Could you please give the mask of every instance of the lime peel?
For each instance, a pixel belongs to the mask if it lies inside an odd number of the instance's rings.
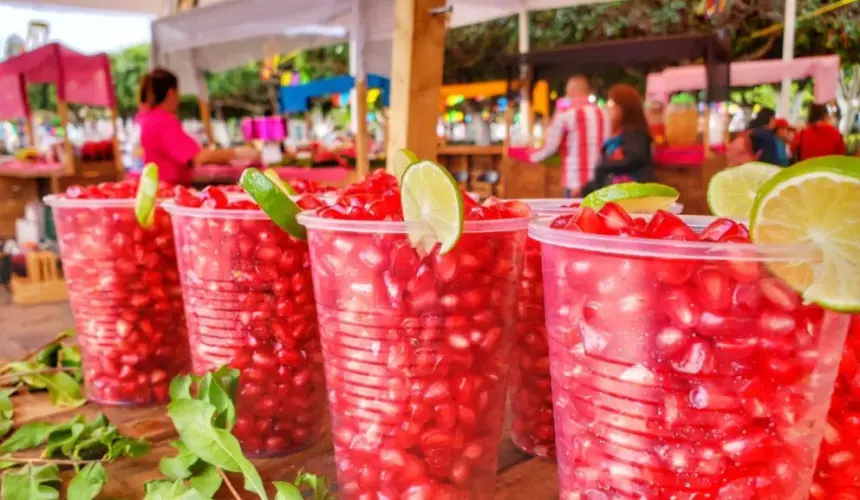
[[[270,168],[264,171],[263,174],[267,177],[280,189],[289,196],[294,196],[297,194],[290,184],[284,181],[277,173],[274,169]]]
[[[264,212],[281,228],[293,237],[303,240],[307,238],[306,230],[297,220],[295,216],[303,210],[292,200],[288,194],[269,177],[256,168],[246,168],[240,179],[240,184],[257,203]]]
[[[582,206],[598,210],[607,203],[612,202],[621,206],[630,213],[653,213],[659,210],[668,210],[678,199],[680,195],[679,191],[673,187],[657,183],[648,183],[629,182],[609,185],[591,193],[583,199]]]
[[[155,211],[157,200],[157,196],[159,181],[159,167],[154,163],[149,163],[143,169],[138,184],[134,207],[136,219],[142,228],[150,228],[154,222]]]
[[[763,185],[754,201],[751,214],[750,232],[754,242],[763,244],[804,245],[812,247],[812,254],[789,262],[767,262],[770,271],[800,293],[806,302],[811,302],[836,311],[849,312],[860,312],[860,159],[847,157],[823,157],[807,161],[779,172]]]
[[[447,169],[433,162],[423,161],[408,166],[401,179],[401,200],[405,222],[413,223],[409,231],[409,240],[413,247],[426,251],[434,241],[440,243],[439,254],[446,254],[455,246],[462,236],[464,221],[464,205],[462,193],[453,177]]]
[[[782,170],[780,167],[762,162],[750,162],[739,166],[727,168],[718,172],[711,177],[707,189],[707,203],[712,214],[723,217],[728,217],[736,219],[748,219],[756,195],[761,187],[771,178]]]
[[[419,162],[419,160],[413,152],[405,148],[403,148],[396,151],[392,159],[392,166],[393,174],[399,183],[400,183],[405,172],[411,165]]]

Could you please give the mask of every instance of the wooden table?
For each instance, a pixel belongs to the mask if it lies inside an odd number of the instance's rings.
[[[90,404],[75,410],[67,410],[52,406],[44,395],[22,395],[14,397],[16,427],[24,423],[36,420],[59,422],[65,421],[77,414],[85,414],[89,418],[102,411],[118,427],[121,433],[138,438],[143,437],[152,442],[152,450],[147,456],[136,459],[124,458],[106,466],[108,481],[100,498],[143,499],[144,482],[163,478],[158,471],[159,458],[175,455],[175,450],[168,445],[177,436],[163,406],[139,408],[106,407]],[[498,476],[495,489],[495,499],[514,500],[549,500],[558,498],[556,468],[552,461],[532,458],[517,450],[506,435],[501,444]],[[334,483],[335,467],[332,444],[328,432],[320,442],[311,448],[283,458],[253,459],[266,484],[276,480],[292,481],[300,469],[329,478],[330,483]],[[230,475],[233,481],[245,498],[252,499],[257,497],[242,490],[242,476]],[[223,487],[217,498],[231,498]],[[73,474],[66,472],[69,480]],[[332,484],[334,491],[338,485]]]

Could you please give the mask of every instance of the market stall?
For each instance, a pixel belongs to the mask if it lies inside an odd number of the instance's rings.
[[[588,74],[609,64],[620,67],[649,66],[687,61],[703,60],[706,77],[706,102],[713,103],[727,100],[730,53],[724,40],[713,34],[691,34],[605,42],[557,48],[525,54],[507,55],[505,59],[511,75],[522,63],[531,66],[534,77],[560,80],[574,73]],[[505,196],[513,198],[544,197],[561,196],[561,168],[545,165],[535,165],[521,160],[528,157],[526,148],[511,148],[500,172],[500,183]],[[655,169],[659,182],[675,186],[682,193],[680,201],[690,213],[706,213],[705,189],[712,174],[725,167],[725,156],[716,151],[707,150],[698,163],[679,165],[664,165],[656,162]],[[710,144],[707,127],[701,143]],[[704,121],[708,122],[708,110]]]
[[[31,111],[27,96],[27,84],[51,84],[55,86],[60,129],[64,131],[68,128],[70,103],[109,109],[112,122],[116,124],[115,92],[111,75],[109,58],[106,54],[84,55],[56,43],[52,43],[0,62],[0,120],[25,119],[27,140],[30,150],[0,164],[0,237],[14,235],[15,220],[23,215],[25,205],[47,192],[57,192],[72,184],[90,184],[122,178],[123,172],[119,152],[115,125],[112,139],[104,152],[93,154],[86,144],[77,155],[72,143],[65,139],[60,140],[47,151],[36,151]]]

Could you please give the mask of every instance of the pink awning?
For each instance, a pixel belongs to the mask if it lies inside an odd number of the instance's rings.
[[[787,77],[793,80],[812,78],[814,82],[814,97],[816,102],[823,103],[835,98],[840,76],[840,59],[836,54],[826,56],[798,58],[791,61],[770,60],[735,62],[730,65],[730,82],[733,87],[746,87],[769,83],[776,83]],[[647,93],[648,98],[666,102],[671,94],[676,92],[701,90],[706,86],[704,66],[699,65],[669,68],[661,72],[648,74]]]
[[[115,106],[115,93],[110,68],[110,62],[107,54],[85,55],[67,48],[57,43],[52,43],[24,53],[0,63],[0,119],[24,118],[29,115],[25,84],[36,83],[47,83],[56,85],[58,98],[67,102],[92,106],[111,107]]]

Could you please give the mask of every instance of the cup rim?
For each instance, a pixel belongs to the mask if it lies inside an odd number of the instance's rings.
[[[580,204],[584,198],[572,197],[570,198],[521,198],[513,200],[527,204],[538,216],[545,215],[563,215],[571,213],[579,208],[575,207],[565,206],[578,201]],[[675,201],[668,210],[672,213],[679,214],[683,212],[684,204]]]
[[[331,219],[322,217],[311,211],[298,214],[298,221],[310,230],[332,231],[352,233],[375,234],[381,233],[392,234],[406,234],[419,231],[426,232],[430,230],[429,225],[419,222],[360,220]],[[527,229],[529,222],[533,216],[512,218],[472,221],[464,221],[463,234],[509,232]]]
[[[541,243],[572,249],[631,257],[644,257],[685,260],[755,261],[760,262],[767,261],[796,262],[815,259],[817,250],[813,244],[792,245],[772,244],[749,244],[647,239],[643,238],[628,238],[569,231],[548,227],[554,218],[550,216],[537,218],[529,224],[529,237]],[[718,217],[696,215],[678,215],[683,221],[694,228],[703,228]]]
[[[114,198],[96,199],[90,198],[80,199],[68,198],[61,194],[51,194],[42,198],[46,205],[52,208],[125,208],[134,207],[135,201],[135,197],[127,198]]]

